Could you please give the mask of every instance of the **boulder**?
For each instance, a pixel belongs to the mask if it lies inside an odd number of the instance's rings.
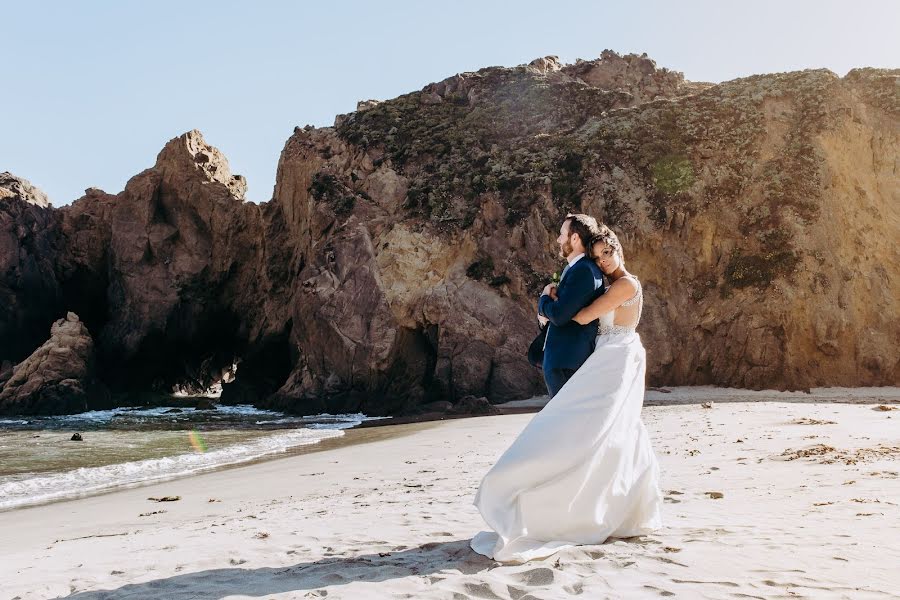
[[[195,409],[198,410],[214,410],[218,407],[208,398],[202,398],[196,402]]]
[[[93,342],[88,330],[75,314],[70,312],[66,317],[55,322],[52,327],[50,338],[29,357],[17,365],[0,393],[0,414],[34,415],[67,414],[80,412],[108,403],[108,394],[102,385],[95,381]]]
[[[454,414],[477,415],[485,415],[498,414],[499,411],[484,397],[477,397],[469,395],[462,398],[453,405],[450,413]]]
[[[423,404],[419,407],[423,413],[430,412],[446,413],[451,412],[453,408],[453,404],[448,401],[435,401]]]

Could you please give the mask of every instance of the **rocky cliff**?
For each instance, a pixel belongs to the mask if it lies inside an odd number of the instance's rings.
[[[620,232],[629,268],[643,280],[647,299],[641,332],[648,350],[650,384],[711,384],[755,388],[900,384],[900,176],[900,97],[897,70],[858,69],[841,78],[826,70],[756,76],[715,85],[692,83],[643,56],[604,53],[600,59],[565,66],[552,56],[515,68],[496,67],[464,73],[392,100],[362,102],[355,113],[337,117],[334,128],[297,128],[281,152],[273,200],[260,206],[243,201],[244,179],[231,174],[225,159],[195,131],[170,141],[153,167],[134,177],[116,197],[94,189],[67,208],[53,209],[28,200],[25,188],[0,181],[1,261],[0,359],[20,360],[43,341],[49,323],[69,309],[81,315],[97,342],[99,373],[114,388],[203,389],[237,364],[237,377],[222,397],[303,412],[359,410],[372,414],[403,413],[424,402],[483,395],[496,402],[543,392],[541,374],[527,365],[524,353],[535,332],[535,296],[560,265],[553,244],[560,221],[567,211],[590,212]]]

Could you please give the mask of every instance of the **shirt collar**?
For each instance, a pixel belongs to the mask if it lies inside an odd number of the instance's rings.
[[[576,255],[575,256],[568,259],[568,265],[571,266],[580,259],[585,256],[585,253],[581,253]]]

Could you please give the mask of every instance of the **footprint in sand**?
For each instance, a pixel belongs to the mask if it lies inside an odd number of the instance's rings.
[[[527,594],[526,590],[513,586],[509,585],[507,587],[507,591],[511,600],[519,600]]]
[[[549,568],[544,567],[540,567],[513,574],[509,577],[514,581],[525,586],[544,586],[551,585],[555,579],[555,571]]]
[[[664,563],[668,564],[672,564],[683,567],[688,567],[688,565],[678,562],[672,559],[668,558],[664,556],[653,556],[652,558]]]
[[[575,584],[563,586],[564,591],[571,595],[581,595],[583,592],[583,582],[576,582]]]
[[[499,596],[491,590],[489,584],[485,583],[479,584],[465,583],[464,588],[466,592],[470,597],[479,598],[490,600],[502,600],[500,596]],[[458,594],[454,594],[454,598],[456,598]],[[466,598],[466,595],[461,597]]]
[[[672,582],[680,584],[711,584],[720,585],[728,587],[739,587],[741,586],[737,583],[729,581],[712,581],[690,580],[672,579]]]
[[[673,592],[659,588],[649,585],[644,585],[644,588],[657,592],[660,596],[667,597],[676,596]]]

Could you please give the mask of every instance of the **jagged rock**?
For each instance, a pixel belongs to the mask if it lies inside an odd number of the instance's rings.
[[[70,441],[84,441],[81,433],[75,433],[71,436]]]
[[[59,228],[59,214],[53,210],[45,194],[25,180],[5,172],[0,174],[0,358],[17,362],[25,358],[46,339],[47,332],[53,321],[63,313],[62,293],[54,270],[61,252]]]
[[[544,74],[560,71],[564,67],[557,56],[548,56],[546,57],[536,59],[529,63],[529,67],[531,67],[539,73]]]
[[[52,206],[49,199],[43,191],[32,185],[29,181],[15,176],[7,171],[0,173],[0,201],[8,199],[19,199],[29,204],[43,208],[48,208]]]
[[[524,358],[534,332],[535,296],[560,267],[553,241],[566,211],[591,212],[620,233],[629,267],[644,283],[646,302],[641,332],[648,350],[649,385],[709,384],[779,389],[837,385],[897,385],[900,381],[900,287],[897,200],[898,117],[897,70],[857,69],[842,78],[823,70],[756,76],[715,85],[692,83],[643,56],[605,53],[597,60],[561,66],[552,56],[513,68],[494,67],[454,76],[391,100],[362,104],[357,112],[337,117],[335,128],[297,127],[281,152],[273,200],[260,205],[244,202],[244,178],[232,176],[224,157],[194,131],[168,142],[153,167],[131,179],[123,192],[113,196],[92,188],[73,205],[56,210],[11,197],[0,200],[0,360],[21,361],[41,340],[21,334],[76,307],[95,335],[103,375],[117,387],[205,390],[240,358],[236,381],[223,387],[223,404],[242,399],[291,412],[365,412],[372,415],[412,412],[425,403],[474,396],[498,403],[544,392],[542,377]]]
[[[357,102],[357,112],[361,112],[370,108],[377,106],[381,102],[380,100],[368,99],[370,100],[365,100]]]
[[[94,381],[94,371],[93,342],[88,331],[75,314],[70,312],[66,317],[55,322],[51,329],[50,339],[25,360],[17,365],[0,393],[0,414],[66,414],[86,411],[91,404],[97,405],[108,400],[105,390]]]
[[[191,389],[206,389],[221,376],[223,366],[232,364],[236,342],[232,331],[240,321],[262,323],[263,292],[256,287],[265,281],[258,273],[265,245],[260,206],[244,202],[245,178],[232,175],[227,162],[219,151],[205,143],[200,133],[194,130],[169,142],[158,156],[156,166],[131,179],[123,192],[113,200],[86,197],[83,201],[88,206],[108,205],[94,214],[110,221],[105,273],[109,273],[104,312],[108,315],[99,335],[102,362],[110,373],[120,373],[134,383],[170,390],[178,384]]]
[[[197,410],[213,410],[217,408],[215,404],[209,399],[204,398],[196,402],[195,408]]]
[[[573,65],[568,65],[559,69],[562,73],[591,86],[605,90],[627,92],[633,98],[626,104],[632,106],[660,98],[670,98],[680,95],[680,89],[685,83],[683,74],[663,68],[657,68],[656,63],[645,54],[640,55],[632,54],[622,56],[611,50],[604,50],[599,59],[588,61],[579,61]]]

